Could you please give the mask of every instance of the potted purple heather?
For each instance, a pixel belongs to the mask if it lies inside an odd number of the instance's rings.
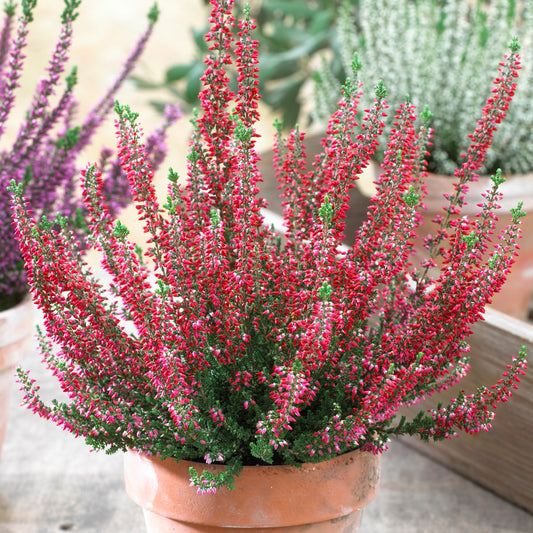
[[[46,403],[29,374],[19,369],[25,404],[36,413],[106,452],[126,451],[125,472],[127,493],[144,508],[148,531],[357,531],[362,509],[375,495],[379,476],[379,456],[393,435],[408,434],[436,441],[489,429],[497,405],[510,397],[526,367],[524,349],[502,369],[502,378],[494,385],[456,394],[448,403],[404,419],[398,411],[456,383],[469,372],[467,339],[474,323],[482,318],[486,304],[503,284],[516,254],[522,210],[516,207],[503,233],[491,241],[502,179],[496,172],[490,189],[480,198],[479,217],[459,217],[463,189],[482,163],[494,133],[512,99],[519,64],[517,42],[512,43],[457,174],[459,195],[450,198],[447,218],[431,250],[444,259],[437,276],[411,262],[420,217],[429,128],[414,129],[415,109],[409,102],[399,107],[386,150],[382,173],[366,219],[348,250],[342,244],[349,189],[375,152],[387,107],[383,84],[377,84],[375,100],[360,122],[357,114],[360,86],[348,79],[311,172],[306,170],[303,134],[296,128],[285,141],[277,136],[275,165],[284,198],[284,237],[265,223],[257,167],[258,74],[257,43],[251,35],[254,25],[246,9],[234,38],[231,0],[212,0],[211,29],[207,36],[208,52],[200,99],[203,113],[194,117],[186,184],[170,170],[168,196],[163,205],[157,200],[136,114],[126,106],[116,105],[119,155],[145,230],[150,236],[150,248],[143,254],[128,240],[128,229],[113,217],[104,193],[103,171],[95,164],[83,172],[83,198],[89,215],[89,244],[101,253],[110,282],[101,281],[82,260],[73,232],[61,217],[56,225],[30,215],[22,182],[12,184],[14,221],[34,300],[43,313],[45,328],[39,339],[45,362],[61,386],[61,399]],[[238,72],[238,87],[232,92],[228,71],[233,66]]]
[[[73,25],[81,0],[66,0],[61,19],[61,29],[56,46],[52,53],[45,76],[36,87],[32,104],[20,126],[16,138],[0,152],[0,314],[0,414],[0,444],[3,439],[6,422],[5,410],[7,406],[14,365],[27,349],[32,333],[31,300],[25,296],[28,292],[27,281],[10,216],[9,194],[6,189],[13,178],[22,185],[32,210],[37,216],[53,218],[58,211],[70,220],[72,227],[80,237],[84,230],[86,211],[79,192],[77,158],[90,143],[97,129],[112,108],[117,91],[131,72],[140,56],[151,33],[158,14],[156,6],[149,12],[147,29],[140,39],[111,87],[98,104],[78,124],[74,92],[76,81],[76,68],[64,77],[72,37]],[[22,0],[22,15],[17,19],[16,4],[10,0],[4,7],[4,22],[0,36],[0,137],[10,116],[24,63],[26,40],[37,0]],[[129,201],[127,182],[111,150],[103,149],[101,165],[106,177],[103,192],[109,200],[112,213],[116,212]],[[171,109],[166,115],[162,127],[149,136],[148,145],[151,163],[156,166],[160,164],[165,154],[164,142],[168,126],[177,118],[177,113]]]

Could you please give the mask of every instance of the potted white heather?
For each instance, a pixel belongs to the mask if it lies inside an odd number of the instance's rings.
[[[513,96],[519,60],[515,41],[499,72],[491,101],[485,106],[458,174],[458,196],[450,199],[447,217],[431,245],[432,255],[444,258],[437,276],[411,262],[423,195],[424,159],[430,131],[425,125],[415,129],[416,111],[410,103],[401,105],[385,153],[382,175],[366,221],[356,234],[353,248],[342,247],[347,192],[375,153],[387,106],[384,86],[378,85],[372,106],[360,122],[357,113],[360,87],[348,79],[311,173],[306,171],[303,135],[298,129],[276,143],[276,167],[284,199],[285,237],[264,224],[255,146],[259,96],[257,48],[248,11],[240,22],[237,40],[233,37],[232,0],[214,0],[201,99],[202,113],[194,117],[186,185],[170,170],[168,196],[163,206],[156,197],[136,115],[127,107],[116,104],[119,155],[151,246],[143,257],[128,239],[128,229],[111,215],[104,196],[101,169],[91,164],[83,174],[83,198],[89,214],[89,241],[103,256],[103,265],[112,280],[107,287],[80,258],[73,234],[60,218],[58,227],[30,216],[21,183],[12,185],[14,220],[34,300],[44,314],[45,331],[40,336],[43,357],[67,398],[46,404],[29,374],[18,370],[28,408],[85,440],[92,448],[126,452],[126,487],[131,497],[144,507],[149,532],[233,529],[299,531],[304,523],[322,532],[357,531],[362,507],[374,497],[379,477],[379,456],[393,435],[408,434],[438,440],[489,429],[497,404],[509,398],[526,366],[524,351],[502,369],[502,378],[492,386],[458,394],[449,403],[408,418],[396,418],[399,410],[456,383],[468,372],[467,341],[473,323],[482,318],[486,303],[503,284],[516,254],[522,210],[516,207],[499,239],[491,239],[503,177],[496,173],[475,217],[458,217],[464,188],[479,167]],[[236,93],[230,89],[228,71],[233,64],[239,73]]]
[[[492,0],[481,2],[427,0],[423,2],[408,0],[358,0],[344,3],[338,20],[337,31],[340,52],[317,71],[315,112],[325,123],[340,94],[342,78],[351,71],[355,53],[359,79],[366,87],[381,78],[388,88],[391,102],[407,96],[421,110],[427,105],[432,113],[431,126],[434,132],[427,169],[432,173],[427,181],[428,191],[424,232],[433,233],[437,227],[430,221],[441,213],[442,193],[453,194],[453,180],[449,179],[469,145],[469,135],[478,117],[479,109],[490,95],[490,81],[495,75],[496,62],[512,36],[518,36],[521,44],[521,54],[525,68],[517,83],[517,90],[505,121],[498,130],[479,170],[480,179],[471,185],[467,196],[469,215],[474,213],[476,200],[490,182],[490,177],[499,167],[505,176],[503,212],[509,213],[519,199],[523,200],[525,213],[533,209],[533,69],[529,68],[533,61],[533,7],[531,3],[511,0]],[[533,295],[533,277],[531,273],[533,262],[533,219],[528,217],[525,223],[521,254],[504,289],[493,302],[497,309],[523,320],[527,319]],[[385,118],[386,132],[390,132],[394,119],[390,116]],[[372,98],[367,94],[362,97],[362,107],[370,105]],[[383,158],[383,151],[378,150],[375,159],[379,164]]]
[[[112,108],[117,91],[130,74],[143,51],[157,19],[158,11],[156,5],[149,11],[147,28],[140,38],[108,91],[82,121],[75,115],[78,103],[75,98],[76,68],[66,73],[72,39],[73,27],[81,0],[65,0],[61,20],[61,30],[44,76],[36,86],[33,99],[14,139],[8,139],[0,153],[0,290],[0,449],[7,420],[8,389],[12,381],[13,367],[27,350],[31,340],[33,324],[25,272],[10,215],[10,197],[6,189],[13,178],[23,186],[25,196],[36,216],[47,216],[52,220],[60,210],[80,238],[85,230],[87,211],[83,204],[78,186],[79,156],[92,141],[95,133]],[[5,127],[10,120],[25,59],[27,38],[34,16],[36,0],[22,0],[18,18],[16,3],[10,0],[4,5],[4,19],[0,34],[0,137],[6,137]],[[111,150],[104,148],[101,153],[101,166],[105,176],[104,191],[114,214],[130,201],[127,180]],[[149,135],[147,149],[152,164],[157,167],[163,160],[166,149],[164,144],[168,126],[178,118],[176,108],[168,108],[161,127]]]
[[[496,71],[497,62],[512,37],[519,36],[523,64],[527,66],[533,61],[533,43],[530,36],[533,26],[533,9],[530,3],[511,0],[490,0],[486,2],[471,2],[460,0],[429,0],[422,2],[407,0],[358,0],[345,3],[337,21],[337,33],[340,55],[317,71],[316,95],[317,113],[325,121],[336,104],[344,77],[350,75],[355,53],[359,64],[358,77],[365,86],[382,79],[389,91],[389,97],[395,101],[404,99],[407,94],[413,103],[422,109],[427,105],[432,113],[431,125],[434,131],[431,153],[428,159],[428,171],[452,176],[469,144],[468,135],[478,118],[480,109],[490,94],[490,83]],[[480,169],[481,173],[494,174],[499,167],[504,174],[529,173],[533,167],[533,136],[531,125],[533,118],[533,71],[526,67],[517,82],[517,90],[504,122],[496,134]],[[367,94],[362,97],[363,105],[370,105],[372,98]],[[385,120],[387,132],[392,128],[392,116]],[[339,61],[343,66],[342,73],[338,72]]]

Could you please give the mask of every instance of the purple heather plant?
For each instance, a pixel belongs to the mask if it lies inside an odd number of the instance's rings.
[[[114,219],[103,192],[105,183],[98,165],[89,165],[83,175],[83,198],[89,214],[89,241],[101,254],[111,281],[108,287],[83,261],[67,226],[55,228],[30,216],[22,183],[12,185],[14,218],[34,300],[43,313],[46,332],[40,336],[43,358],[65,394],[64,400],[45,403],[30,375],[18,369],[26,407],[87,441],[94,449],[125,450],[208,463],[223,462],[228,468],[216,476],[191,470],[192,481],[204,492],[231,481],[243,465],[318,462],[354,449],[381,453],[393,435],[408,434],[438,440],[489,429],[498,403],[508,400],[527,367],[523,351],[509,362],[496,384],[470,393],[461,391],[449,404],[421,411],[410,420],[398,417],[400,410],[457,383],[469,370],[467,339],[494,293],[500,289],[516,256],[522,210],[517,206],[506,229],[496,239],[493,233],[503,177],[498,173],[480,203],[478,216],[461,216],[465,190],[482,165],[491,140],[511,101],[519,68],[518,45],[514,40],[496,79],[457,174],[456,194],[450,197],[438,235],[425,241],[433,258],[443,259],[436,276],[430,266],[413,264],[413,248],[423,206],[426,149],[430,136],[427,111],[421,129],[415,128],[415,108],[407,102],[399,107],[367,221],[356,232],[354,246],[343,248],[344,218],[351,188],[375,152],[387,109],[385,87],[378,83],[374,104],[359,119],[360,84],[348,79],[312,169],[308,172],[303,133],[296,128],[285,141],[278,132],[275,165],[284,200],[285,237],[265,224],[255,149],[259,98],[257,45],[248,11],[239,23],[235,42],[231,0],[214,0],[201,98],[202,114],[194,117],[186,184],[171,170],[168,196],[163,206],[157,200],[136,114],[125,106],[116,105],[119,157],[150,244],[146,257],[137,253],[124,225]],[[238,89],[233,93],[227,72],[234,64],[238,72]]]
[[[10,218],[9,195],[6,190],[12,178],[21,183],[35,216],[53,218],[58,211],[70,220],[80,236],[84,228],[87,211],[82,202],[79,187],[77,159],[91,141],[98,128],[113,107],[116,93],[132,71],[143,51],[158,17],[158,10],[155,3],[148,15],[148,25],[109,90],[79,124],[76,117],[77,103],[74,97],[74,88],[76,84],[76,67],[65,77],[64,88],[60,87],[69,57],[74,21],[77,17],[81,0],[66,0],[61,17],[61,28],[57,43],[51,55],[46,75],[36,87],[32,103],[12,145],[0,153],[0,247],[2,251],[0,258],[0,310],[8,308],[17,303],[27,292],[26,275]],[[16,22],[17,9],[14,0],[9,0],[4,7],[4,22],[0,38],[0,137],[3,133],[15,100],[15,93],[24,64],[26,40],[37,0],[22,0],[22,13]],[[104,148],[101,154],[100,166],[105,175],[103,192],[108,200],[111,212],[115,213],[130,201],[128,181],[112,151]],[[165,141],[168,127],[180,116],[178,108],[168,107],[162,126],[150,135],[146,144],[152,165],[159,166],[166,153]]]

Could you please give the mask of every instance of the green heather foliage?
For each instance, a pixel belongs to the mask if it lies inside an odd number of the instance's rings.
[[[518,36],[521,46],[521,55],[524,66],[513,101],[505,121],[500,127],[487,154],[482,173],[494,173],[498,167],[505,173],[524,173],[533,170],[533,2],[509,0],[468,1],[464,0],[353,0],[345,3],[338,20],[338,37],[341,44],[339,53],[325,60],[317,75],[316,114],[326,120],[339,98],[342,80],[351,70],[355,52],[360,68],[357,76],[367,88],[382,79],[392,102],[402,101],[408,94],[411,102],[421,110],[427,105],[434,115],[431,123],[434,133],[429,170],[440,174],[451,174],[468,146],[468,135],[476,123],[480,109],[490,94],[490,82],[495,76],[497,63],[512,38]],[[362,102],[366,108],[371,104],[372,96],[368,91]],[[389,116],[386,122],[390,132],[393,117]]]

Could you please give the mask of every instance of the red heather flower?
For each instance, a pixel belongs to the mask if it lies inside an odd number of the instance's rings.
[[[459,217],[464,191],[482,162],[495,129],[511,100],[519,66],[516,42],[503,64],[457,177],[459,184],[437,236],[429,242],[433,260],[441,255],[442,265],[436,277],[411,263],[421,215],[426,151],[430,135],[425,111],[418,127],[415,108],[407,102],[398,108],[375,198],[350,250],[342,246],[348,192],[373,155],[383,128],[386,91],[380,83],[373,106],[360,117],[357,107],[362,88],[348,79],[337,112],[332,116],[321,152],[307,172],[304,134],[296,129],[283,141],[280,128],[276,141],[276,168],[284,203],[285,238],[264,225],[255,147],[258,93],[257,43],[250,36],[254,26],[246,10],[234,43],[232,1],[214,0],[200,117],[195,117],[185,185],[170,170],[168,196],[163,206],[155,196],[152,166],[147,157],[136,115],[127,107],[116,105],[119,161],[151,245],[144,257],[128,239],[128,229],[111,215],[101,169],[91,164],[83,174],[83,200],[89,216],[90,245],[103,254],[103,264],[112,281],[107,289],[83,262],[67,224],[55,228],[31,218],[22,185],[13,185],[13,207],[16,229],[35,301],[44,313],[46,332],[41,341],[44,358],[70,400],[45,406],[28,374],[18,371],[28,407],[87,440],[92,447],[113,450],[131,448],[167,457],[224,462],[229,469],[215,480],[192,471],[192,480],[204,492],[229,482],[243,464],[318,461],[357,448],[383,452],[391,435],[404,433],[438,439],[489,428],[497,403],[507,400],[526,367],[524,352],[508,365],[500,382],[469,394],[462,392],[444,408],[421,413],[412,420],[396,422],[397,411],[454,384],[468,372],[467,343],[471,325],[481,318],[486,304],[503,283],[516,254],[522,214],[519,206],[498,241],[490,242],[502,179],[498,173],[480,205],[479,217]],[[237,66],[239,84],[235,93],[229,87],[227,68]]]

